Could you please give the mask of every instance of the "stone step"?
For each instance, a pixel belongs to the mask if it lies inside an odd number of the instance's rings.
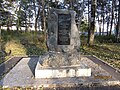
[[[42,67],[38,61],[35,71],[35,78],[56,78],[71,77],[81,77],[85,76],[86,77],[90,77],[91,75],[91,68],[86,67],[85,65],[81,64],[78,66],[79,65],[75,66],[67,66],[63,67],[65,66],[61,67],[54,68],[48,67],[43,67],[45,66]]]

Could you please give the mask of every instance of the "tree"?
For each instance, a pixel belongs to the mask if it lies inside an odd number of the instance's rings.
[[[114,17],[114,12],[115,4],[115,0],[112,0],[112,10],[111,15],[112,13],[111,20],[111,24],[110,31],[109,35],[111,35],[113,23]]]
[[[100,0],[102,1],[101,4],[101,9],[102,13],[101,11],[102,20],[103,24],[102,22],[103,26],[102,31],[104,34],[104,30],[105,18],[105,10],[104,12],[105,5],[105,1],[104,0]]]
[[[10,26],[12,26],[12,21],[13,23],[12,18],[13,18],[13,14],[11,14],[11,9],[15,8],[13,6],[13,2],[15,1],[8,0],[4,0],[6,1],[1,0],[0,3],[0,27],[3,26],[7,26],[7,30],[10,30]]]
[[[110,4],[110,0],[109,0],[106,6],[107,10],[106,11],[106,16],[107,14],[106,19],[107,25],[107,29],[106,32],[107,30],[107,35],[109,35],[109,30],[110,18],[110,11],[111,9]]]
[[[35,1],[33,3],[34,3],[34,7],[35,17],[35,30],[37,33],[38,22],[39,16],[40,18],[41,6],[41,2],[39,1],[36,2],[38,2],[38,8],[37,8],[36,7],[36,6],[35,2],[37,0],[33,0]],[[36,13],[36,9],[38,10],[37,11]]]
[[[5,13],[3,6],[2,7],[3,0],[0,0],[0,28],[1,30],[1,26],[2,26],[4,22],[3,23],[4,15],[4,11]]]
[[[44,37],[45,42],[46,40],[46,22],[45,9],[45,2],[46,1],[42,0],[42,13],[43,23],[42,21],[43,25]]]
[[[120,0],[119,0],[119,4],[118,15],[118,19],[116,31],[116,35],[117,43],[120,37]]]
[[[95,25],[95,19],[96,5],[96,0],[92,0],[91,10],[91,14],[90,27],[89,31],[90,30],[88,33],[88,43],[89,45],[93,45],[94,39]]]

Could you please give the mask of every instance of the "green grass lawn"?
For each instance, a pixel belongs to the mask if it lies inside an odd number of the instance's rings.
[[[1,63],[8,59],[9,57],[17,55],[40,55],[47,51],[46,44],[45,44],[42,32],[36,32],[38,33],[32,32],[25,32],[9,31],[11,32],[3,31],[2,29],[2,39],[1,37],[2,47],[8,54],[11,49],[11,54],[7,56],[6,55],[4,59],[2,56],[2,54],[0,51],[0,63]],[[105,37],[105,40],[104,37],[100,37],[95,39],[95,44],[93,46],[89,47],[87,45],[87,38],[85,37],[81,37],[81,54],[86,55],[94,55],[102,59],[106,62],[110,64],[116,68],[119,68],[120,70],[120,43],[112,43],[113,39],[114,41],[113,37],[111,38],[112,37],[107,37],[107,41]]]

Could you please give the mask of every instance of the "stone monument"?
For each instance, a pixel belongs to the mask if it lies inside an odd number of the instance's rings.
[[[77,28],[75,20],[76,12],[71,10],[59,9],[51,9],[49,14],[48,23],[48,32],[47,43],[48,49],[49,51],[43,55],[39,57],[39,60],[36,67],[35,72],[35,78],[53,78],[68,77],[72,77],[87,76],[91,76],[91,69],[80,63],[80,39],[79,32]]]

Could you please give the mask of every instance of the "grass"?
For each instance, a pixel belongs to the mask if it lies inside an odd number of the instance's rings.
[[[40,55],[47,51],[46,44],[44,43],[43,34],[40,32],[34,33],[36,32],[24,32],[10,31],[8,32],[4,30],[2,30],[1,39],[1,43],[2,41],[1,46],[2,50],[3,50],[7,53],[9,53],[11,51],[10,55],[4,55],[4,57],[1,51],[0,54],[0,63],[4,62],[5,61],[12,56],[19,55]]]
[[[86,41],[87,41],[87,38],[83,37],[85,38],[82,38],[81,50],[83,55],[94,55],[108,63],[114,67],[118,69],[120,69],[120,43],[110,43],[112,42],[110,37],[110,42],[103,42],[105,41],[109,41],[104,39],[105,40],[101,42],[101,39],[99,43],[98,37],[96,40],[95,38],[95,42],[93,46],[89,46],[88,48]]]

